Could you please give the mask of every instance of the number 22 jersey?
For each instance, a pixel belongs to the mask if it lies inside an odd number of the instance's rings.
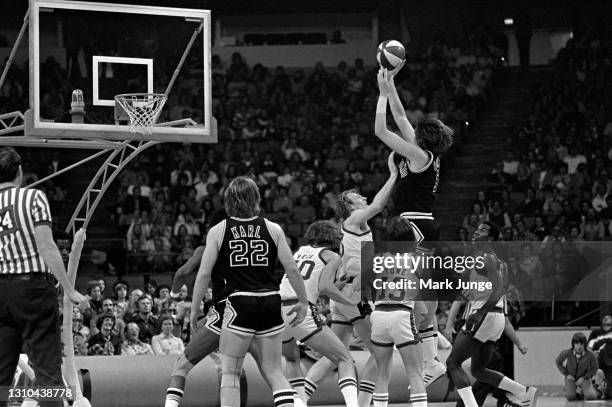
[[[307,298],[310,303],[315,304],[319,296],[319,283],[322,272],[326,264],[321,255],[326,248],[322,247],[313,247],[309,246],[301,246],[294,255],[294,257],[306,288]],[[294,299],[298,297],[297,296],[285,274],[281,282],[280,289],[281,300]]]
[[[277,252],[277,242],[269,227],[269,221],[262,217],[256,217],[245,219],[229,217],[220,224],[223,236],[219,249],[217,261],[212,274],[219,272],[225,277],[226,287],[226,294],[237,292],[254,292],[277,291],[279,287],[279,280],[276,270]]]

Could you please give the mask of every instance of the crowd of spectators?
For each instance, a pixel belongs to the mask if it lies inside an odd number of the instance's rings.
[[[130,291],[127,283],[120,279],[113,284],[111,293],[107,292],[105,278],[100,278],[87,282],[87,301],[73,307],[72,320],[75,355],[141,355],[182,354],[185,344],[189,341],[190,331],[188,326],[191,309],[191,299],[186,285],[181,288],[179,298],[174,300],[170,298],[170,287],[166,285],[158,285],[153,279],[146,284],[143,289],[134,289]],[[210,305],[211,297],[207,295],[201,309],[203,316]]]
[[[479,223],[490,220],[502,230],[501,241],[541,243],[523,245],[508,261],[511,272],[537,284],[551,277],[558,286],[570,287],[577,284],[590,267],[578,267],[572,262],[581,256],[568,253],[568,247],[579,248],[582,242],[610,240],[612,236],[612,166],[612,118],[610,92],[612,80],[606,73],[610,68],[612,57],[608,31],[593,28],[581,35],[577,35],[559,52],[551,73],[531,90],[530,114],[523,126],[507,139],[505,158],[492,170],[490,178],[478,193],[466,214],[458,234],[458,240],[468,240]],[[575,306],[561,305],[557,310],[557,320],[566,322],[577,315]]]

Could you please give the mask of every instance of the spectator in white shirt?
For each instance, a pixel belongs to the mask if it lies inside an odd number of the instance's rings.
[[[587,164],[587,160],[585,156],[577,153],[575,147],[570,147],[568,155],[562,160],[567,164],[568,168],[568,174],[572,175],[575,174],[578,166],[581,163]]]
[[[286,140],[281,147],[286,159],[289,160],[294,153],[297,153],[300,157],[302,161],[306,161],[308,157],[306,153],[302,148],[297,145],[295,138],[292,138],[288,141]]]
[[[608,194],[606,193],[606,189],[604,185],[600,183],[597,187],[597,192],[595,196],[592,201],[592,205],[596,212],[601,212],[602,210],[607,208],[607,198]]]
[[[291,169],[288,165],[284,169],[283,174],[277,178],[277,182],[281,187],[288,188],[291,183],[292,183],[294,179],[293,175],[291,175]]]
[[[207,187],[210,182],[209,176],[208,172],[201,171],[196,178],[195,182],[194,187],[196,191],[196,200],[198,203],[208,196],[208,192]]]
[[[181,160],[177,163],[177,168],[171,172],[170,177],[170,185],[174,186],[178,185],[178,180],[180,175],[183,174],[187,177],[187,181],[186,185],[191,186],[193,182],[192,175],[190,171],[186,167],[185,161]]]
[[[503,161],[503,167],[502,171],[504,174],[514,178],[518,172],[519,161],[515,159],[514,155],[512,151],[508,151]]]
[[[153,352],[157,355],[181,355],[184,351],[184,344],[181,339],[173,335],[174,324],[173,319],[169,314],[161,317],[160,321],[161,325],[161,333],[152,337],[152,346]]]

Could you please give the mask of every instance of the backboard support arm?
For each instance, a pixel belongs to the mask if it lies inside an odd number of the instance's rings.
[[[178,64],[168,85],[164,93],[167,98],[181,69],[197,37],[202,30],[205,23],[201,22],[198,28],[194,32]]]

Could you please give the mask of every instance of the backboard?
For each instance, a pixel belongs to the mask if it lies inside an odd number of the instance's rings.
[[[211,115],[211,100],[210,61],[211,55],[210,12],[205,10],[59,0],[30,0],[29,23],[30,80],[30,108],[26,115],[26,136],[53,138],[111,140],[154,140],[170,142],[192,142],[207,143],[216,142],[216,133]],[[116,121],[114,95],[128,93],[166,93],[168,99],[150,136],[130,133],[127,121]],[[70,113],[72,91],[76,89],[82,90],[86,113],[80,122]]]

